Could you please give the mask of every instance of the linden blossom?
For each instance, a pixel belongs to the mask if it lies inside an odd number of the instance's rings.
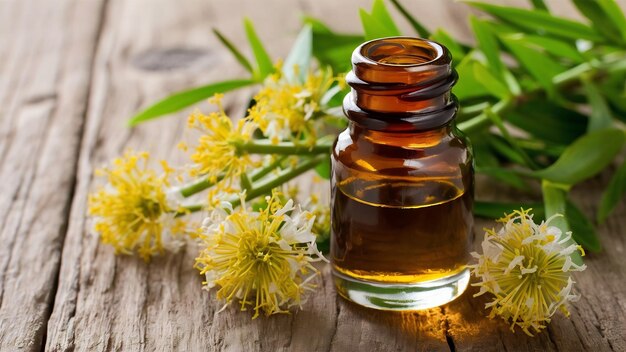
[[[329,68],[308,73],[303,83],[296,80],[289,81],[278,69],[264,81],[264,85],[254,98],[255,104],[249,109],[247,118],[256,123],[266,137],[270,139],[272,144],[277,144],[282,141],[289,140],[306,145],[315,145],[317,138],[317,132],[320,128],[316,124],[318,117],[325,115],[322,111],[327,100],[325,96],[337,78],[333,77],[332,70]],[[298,71],[297,65],[294,70]]]
[[[295,208],[291,199],[283,205],[277,192],[273,192],[271,197],[266,197],[267,206],[258,212],[250,211],[245,203],[244,194],[240,197],[241,206],[234,209],[231,203],[225,202],[205,219],[200,237],[202,249],[196,260],[196,266],[206,278],[205,286],[208,290],[218,285],[217,298],[225,301],[224,309],[237,298],[243,311],[250,305],[255,312],[253,318],[259,317],[261,310],[267,315],[284,312],[290,307],[301,305],[305,300],[305,293],[312,290],[317,286],[311,281],[320,273],[311,263],[326,260],[316,248],[316,236],[311,231],[315,218],[313,214]]]
[[[199,110],[192,113],[188,120],[188,127],[199,130],[202,134],[199,139],[190,158],[194,162],[189,173],[193,178],[204,174],[211,183],[218,183],[219,176],[219,186],[229,186],[245,172],[247,168],[259,166],[259,162],[253,160],[246,154],[240,156],[235,145],[251,140],[256,125],[245,120],[240,120],[235,126],[225,112],[221,103],[222,95],[216,95],[209,101],[218,106],[218,112],[214,112],[208,115],[202,114]]]
[[[573,282],[571,272],[584,270],[586,266],[573,264],[571,254],[578,250],[584,253],[581,247],[575,244],[570,245],[571,231],[563,235],[559,228],[549,225],[554,216],[540,224],[535,224],[528,210],[513,211],[513,213],[498,221],[505,224],[498,232],[487,230],[482,246],[483,254],[471,253],[479,262],[472,266],[472,273],[481,281],[472,285],[480,287],[480,291],[474,296],[490,293],[494,296],[492,301],[486,304],[486,308],[491,308],[490,317],[498,315],[511,323],[511,331],[518,325],[527,335],[532,335],[531,329],[539,333],[550,321],[551,316],[559,309],[568,315],[566,303],[577,300],[579,296],[571,293]]]
[[[163,252],[165,247],[176,245],[176,239],[170,235],[184,234],[187,222],[174,216],[174,211],[185,211],[169,200],[165,189],[169,186],[168,177],[174,172],[166,163],[162,162],[164,173],[158,176],[155,171],[145,167],[149,158],[149,153],[140,153],[126,152],[123,157],[114,160],[112,168],[98,169],[98,173],[108,178],[108,184],[89,196],[89,214],[95,217],[95,230],[100,233],[102,242],[113,246],[117,253],[131,254],[137,251],[144,260],[149,260],[152,255]]]

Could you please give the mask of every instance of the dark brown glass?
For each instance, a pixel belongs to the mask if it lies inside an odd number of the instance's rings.
[[[446,48],[432,41],[406,37],[393,37],[367,42],[356,49],[352,56],[353,69],[346,78],[353,91],[344,98],[344,111],[349,120],[349,127],[340,134],[334,146],[332,158],[332,226],[331,255],[334,274],[367,282],[398,284],[419,284],[452,277],[466,270],[471,244],[473,189],[473,158],[467,140],[455,126],[454,119],[458,106],[456,99],[449,91],[458,78],[451,65],[451,56]],[[347,297],[346,288],[338,283],[339,292]]]

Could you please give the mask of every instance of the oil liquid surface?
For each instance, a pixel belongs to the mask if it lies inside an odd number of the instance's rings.
[[[472,193],[459,190],[453,183],[439,180],[406,184],[380,184],[372,187],[362,188],[356,195],[349,194],[341,184],[335,186],[332,214],[332,235],[331,252],[334,269],[343,274],[359,279],[384,283],[417,283],[440,279],[457,274],[465,269],[468,262],[471,243],[472,211]]]

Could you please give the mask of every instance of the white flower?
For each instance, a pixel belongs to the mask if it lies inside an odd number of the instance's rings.
[[[471,266],[472,273],[481,281],[473,285],[481,288],[475,297],[490,292],[494,299],[485,306],[491,309],[490,317],[499,316],[511,323],[511,329],[518,325],[525,333],[530,335],[543,329],[557,309],[569,314],[565,305],[569,302],[577,300],[578,296],[572,293],[573,282],[571,272],[584,270],[587,266],[575,264],[570,257],[573,252],[582,249],[574,243],[570,245],[571,231],[563,235],[561,230],[549,224],[553,217],[540,224],[536,224],[526,210],[516,211],[500,220],[504,225],[497,233],[493,230],[487,230],[482,244],[483,254],[471,253],[478,260],[477,264]]]
[[[314,217],[294,206],[291,199],[283,205],[276,193],[267,198],[267,207],[257,212],[247,209],[242,194],[241,198],[242,206],[234,210],[230,204],[226,204],[214,210],[204,222],[200,238],[203,249],[196,260],[196,265],[206,277],[206,288],[218,287],[217,297],[224,300],[228,306],[235,298],[239,300],[242,310],[251,305],[255,312],[254,317],[258,316],[263,309],[266,315],[283,312],[290,307],[304,303],[304,293],[317,287],[311,280],[320,273],[311,263],[325,259],[317,249],[315,241],[315,235],[311,233]]]

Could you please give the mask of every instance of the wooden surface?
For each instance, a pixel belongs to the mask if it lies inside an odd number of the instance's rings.
[[[572,309],[571,319],[557,315],[547,330],[532,339],[519,332],[513,335],[502,321],[485,319],[484,300],[471,299],[472,289],[456,301],[443,307],[417,313],[388,313],[363,309],[336,297],[327,266],[323,267],[322,285],[300,312],[252,320],[249,314],[233,308],[217,314],[221,304],[200,287],[202,279],[192,267],[196,249],[190,244],[177,254],[160,257],[147,264],[137,258],[114,256],[111,248],[100,244],[86,217],[86,196],[93,187],[93,170],[129,147],[148,150],[161,159],[183,160],[174,145],[183,138],[183,113],[128,130],[124,121],[141,107],[171,92],[193,85],[245,74],[209,32],[215,26],[241,44],[244,39],[241,17],[250,16],[274,56],[284,55],[298,30],[300,13],[307,12],[346,32],[359,30],[357,6],[369,7],[369,1],[304,0],[216,1],[83,0],[79,1],[0,0],[0,245],[0,351],[155,351],[328,351],[626,351],[626,265],[625,254],[626,207],[622,204],[600,232],[605,251],[587,258],[588,270],[575,276],[582,298]],[[457,2],[404,1],[430,27],[443,26],[467,40],[467,7]],[[593,215],[601,186],[608,182],[609,172],[576,189],[575,195],[585,212]],[[228,110],[235,115],[244,113],[242,102],[249,97],[249,90],[227,96]],[[504,189],[493,189],[483,184],[478,189],[478,196],[521,197]],[[549,2],[558,12],[573,15],[572,7],[561,1]],[[478,220],[476,243],[482,239],[482,227],[491,224]]]

